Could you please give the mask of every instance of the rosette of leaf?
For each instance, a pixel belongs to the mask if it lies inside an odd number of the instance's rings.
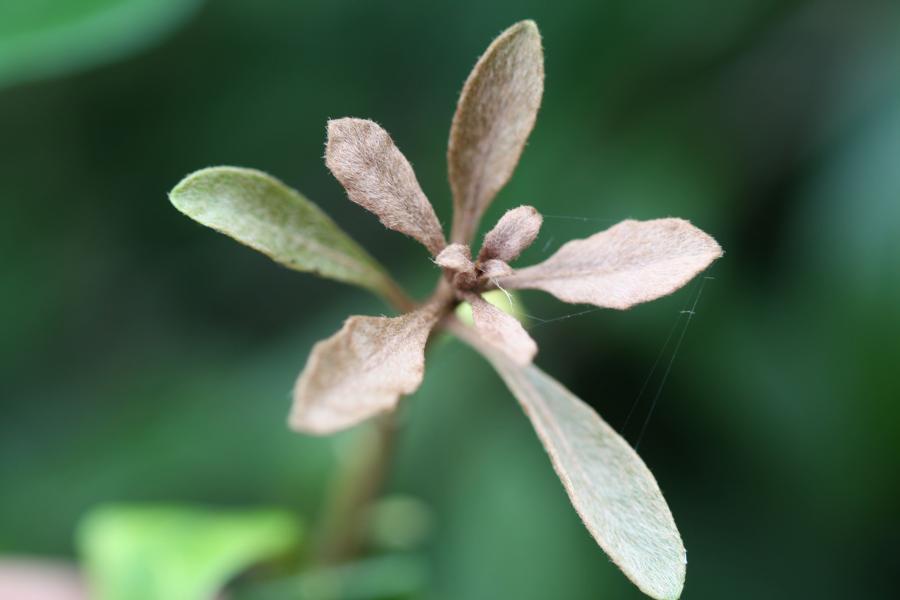
[[[420,304],[411,300],[376,262],[306,198],[262,172],[229,167],[206,169],[190,175],[171,192],[171,201],[183,213],[264,253],[288,267],[363,286],[404,313],[395,317],[351,316],[334,336],[316,344],[296,383],[290,425],[301,433],[326,434],[347,428],[377,414],[394,409],[401,397],[415,391],[423,380],[426,342],[435,329],[450,330],[482,353],[499,372],[533,424],[575,508],[596,541],[642,592],[657,598],[678,598],[683,587],[686,559],[682,541],[655,479],[633,449],[585,403],[532,363],[538,346],[515,318],[484,300],[481,294],[493,289],[539,289],[567,302],[622,309],[669,294],[684,285],[723,253],[714,239],[684,220],[671,218],[643,221],[627,220],[587,238],[568,242],[541,264],[516,269],[509,264],[537,237],[542,218],[536,209],[524,205],[508,211],[488,233],[474,258],[469,246],[487,207],[511,176],[536,118],[543,91],[543,54],[538,29],[532,21],[522,21],[505,30],[482,55],[465,83],[450,129],[448,168],[454,208],[450,244],[410,165],[385,130],[373,121],[351,118],[328,121],[326,163],[351,200],[375,214],[385,226],[420,241],[443,271],[432,296]],[[472,305],[473,327],[465,326],[453,316],[453,309],[463,301]]]

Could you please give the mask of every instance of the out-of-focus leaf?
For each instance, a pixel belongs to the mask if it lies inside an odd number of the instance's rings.
[[[414,549],[427,539],[432,530],[434,518],[431,507],[417,498],[403,495],[395,495],[382,498],[372,505],[369,511],[368,526],[368,537],[375,547],[398,551]]]
[[[183,22],[203,0],[82,0],[20,1],[11,0],[0,3],[0,86],[21,81],[38,79],[110,61],[133,52],[152,43]]]
[[[178,210],[195,220],[261,252],[287,267],[362,286],[388,299],[402,296],[383,268],[314,204],[300,194],[269,175],[256,170],[232,167],[214,167],[198,171],[184,178],[170,193],[170,200]]]
[[[300,525],[290,513],[276,510],[231,511],[172,506],[108,506],[96,509],[87,515],[80,525],[78,539],[82,558],[88,572],[94,597],[100,600],[209,600],[233,576],[254,563],[283,554],[298,543],[301,533]]]
[[[396,599],[417,597],[424,590],[428,580],[428,568],[424,559],[416,555],[394,554],[367,559],[335,567],[314,570],[292,577],[257,585],[252,588],[236,590],[235,600],[379,600],[389,598]]]

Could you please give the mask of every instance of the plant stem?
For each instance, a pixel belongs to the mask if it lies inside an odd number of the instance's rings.
[[[394,412],[375,418],[373,430],[359,436],[355,442],[357,447],[351,449],[350,456],[346,457],[330,493],[325,514],[319,528],[315,562],[319,564],[337,564],[354,558],[362,548],[366,531],[367,515],[373,501],[379,493],[389,472],[397,426]]]
[[[317,543],[313,562],[320,565],[336,564],[350,560],[357,556],[364,544],[369,509],[382,488],[390,469],[398,426],[395,410],[373,419],[373,428],[366,432],[362,430],[354,441],[357,447],[351,449],[348,456],[341,457],[338,474],[327,497],[325,512],[317,532]],[[438,305],[442,322],[456,304],[452,289],[442,277],[427,304]],[[399,312],[405,312],[415,309],[416,305],[393,280],[389,280],[391,284],[385,291],[384,298]],[[433,335],[426,346],[426,351],[433,341]]]
[[[408,296],[401,286],[389,276],[385,275],[383,285],[377,290],[377,294],[387,303],[400,313],[408,312],[415,309],[417,306],[416,302]]]

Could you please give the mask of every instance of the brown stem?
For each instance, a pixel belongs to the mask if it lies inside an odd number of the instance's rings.
[[[325,515],[319,527],[315,562],[321,564],[334,564],[347,561],[355,557],[362,548],[366,530],[368,510],[381,489],[389,471],[397,426],[394,414],[388,413],[375,419],[373,431],[360,435],[354,440],[356,447],[343,459],[344,463],[330,493]]]
[[[416,302],[406,294],[402,287],[391,278],[386,276],[385,280],[377,292],[387,303],[400,313],[408,312],[415,309],[417,306]]]
[[[390,412],[373,419],[374,427],[368,436],[361,432],[354,441],[357,446],[339,460],[338,472],[326,499],[325,511],[316,533],[317,542],[313,562],[317,564],[334,564],[347,561],[355,557],[363,547],[367,523],[367,514],[374,500],[380,492],[389,471],[398,426],[395,412]],[[407,312],[415,309],[418,305],[390,278],[381,291],[381,296],[399,312]],[[450,288],[444,283],[439,283],[428,303],[442,303],[449,307],[453,300]]]
[[[397,430],[396,412],[390,412],[373,419],[374,427],[369,435],[358,435],[354,442],[358,445],[342,459],[337,476],[328,495],[325,512],[316,534],[317,541],[314,562],[321,565],[345,562],[357,556],[364,545],[368,512],[374,500],[380,492],[389,472]],[[442,321],[447,318],[458,301],[452,286],[442,277],[426,304],[437,305]],[[416,304],[391,280],[390,290],[384,290],[384,297],[399,313],[415,309]]]

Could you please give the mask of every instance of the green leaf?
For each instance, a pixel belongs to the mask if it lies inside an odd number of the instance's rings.
[[[518,366],[500,356],[488,355],[489,359],[523,407],[543,443],[575,509],[596,541],[631,580],[647,595],[661,599],[671,599],[680,597],[685,577],[686,553],[670,511],[652,474],[634,450],[589,406],[548,375],[534,365]]]
[[[138,50],[154,42],[186,20],[200,4],[202,0],[55,0],[51,1],[12,1],[0,2],[0,86],[56,75],[110,61]]]
[[[524,324],[526,323],[527,317],[524,311],[520,295],[516,292],[506,292],[502,290],[491,290],[482,294],[482,298],[494,306],[511,315]],[[455,316],[467,325],[473,325],[474,322],[471,305],[466,302],[462,302],[457,307],[455,311]]]
[[[415,554],[389,554],[364,559],[336,566],[316,569],[283,579],[261,583],[251,588],[239,589],[234,592],[234,600],[378,600],[422,597],[429,579],[427,560]]]
[[[265,254],[287,267],[362,286],[397,304],[404,305],[408,302],[383,268],[314,204],[273,177],[256,170],[232,167],[214,167],[198,171],[186,177],[170,193],[169,198],[177,209],[191,218]]]
[[[229,511],[175,506],[112,506],[95,509],[82,520],[78,533],[79,548],[96,598],[100,600],[209,600],[235,575],[256,562],[283,554],[299,543],[300,525],[290,513],[274,510]]]

